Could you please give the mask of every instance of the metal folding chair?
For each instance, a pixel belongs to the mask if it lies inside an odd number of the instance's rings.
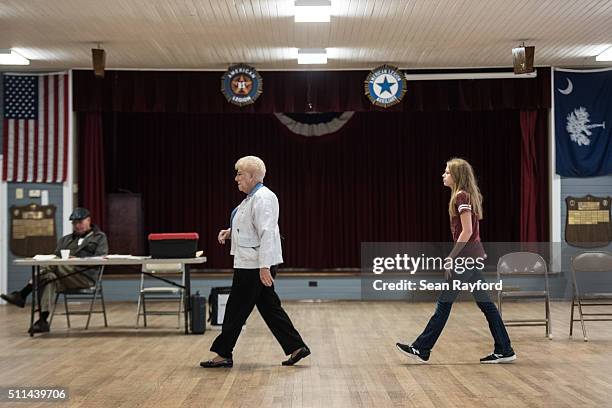
[[[544,299],[545,307],[545,315],[544,319],[521,319],[503,320],[507,326],[546,326],[546,336],[552,340],[551,314],[550,311],[550,295],[548,277],[548,270],[546,262],[540,255],[530,252],[514,252],[504,255],[499,259],[497,267],[497,279],[499,280],[506,276],[543,276],[544,280],[544,286],[543,290],[533,290],[529,291],[523,290],[504,291],[504,290],[498,292],[498,309],[502,317],[502,305],[504,299]]]
[[[185,277],[184,264],[179,263],[173,264],[158,264],[151,263],[147,264],[143,264],[142,269],[139,294],[137,310],[137,316],[136,325],[138,327],[140,316],[143,316],[144,327],[147,327],[147,315],[172,315],[177,314],[178,320],[178,328],[181,328],[181,314],[184,301],[184,295]],[[179,272],[181,275],[181,283],[180,287],[165,279],[157,278],[157,282],[163,282],[168,283],[164,286],[146,286],[147,281],[152,281],[146,277],[149,276],[156,278],[155,274],[164,273]],[[147,300],[159,301],[178,300],[178,312],[163,310],[147,310]]]
[[[576,276],[578,273],[593,272],[612,272],[612,253],[606,252],[584,252],[575,257],[572,257],[572,280],[573,288],[572,303],[570,317],[570,329],[569,336],[572,337],[573,333],[573,324],[576,320],[581,322],[584,341],[588,341],[585,324],[585,321],[612,321],[611,317],[612,313],[587,313],[583,312],[583,308],[597,306],[612,306],[612,293],[608,292],[590,292],[580,293]],[[574,310],[576,306],[578,307],[579,319],[574,319]]]
[[[66,316],[68,329],[71,327],[70,319],[70,315],[89,315],[84,329],[88,329],[91,319],[92,314],[98,313],[102,313],[104,318],[104,326],[108,327],[107,318],[103,294],[102,281],[104,266],[100,266],[97,278],[94,285],[90,288],[72,289],[68,289],[57,292],[55,298],[52,312],[50,317],[49,324],[51,324],[53,317],[56,313],[56,307],[60,295],[62,295],[64,299],[64,303],[65,313],[57,313],[57,314]],[[71,300],[90,300],[89,310],[85,311],[85,310],[70,311],[69,306]],[[101,303],[101,310],[94,310],[94,304],[99,295]]]

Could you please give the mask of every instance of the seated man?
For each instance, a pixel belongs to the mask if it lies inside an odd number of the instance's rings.
[[[96,278],[99,267],[80,267],[59,265],[42,268],[39,277],[40,287],[42,291],[40,309],[41,307],[41,317],[29,330],[35,333],[48,332],[50,329],[48,321],[50,303],[54,302],[56,292],[68,289],[78,289],[89,288],[95,285]],[[70,256],[80,258],[107,255],[108,251],[107,237],[98,227],[92,224],[89,211],[84,208],[75,208],[69,218],[73,225],[73,233],[62,237],[58,242],[55,254],[61,257],[61,250],[70,249]],[[3,293],[0,297],[13,305],[23,308],[27,297],[32,291],[32,281],[19,291],[15,291],[7,295]]]

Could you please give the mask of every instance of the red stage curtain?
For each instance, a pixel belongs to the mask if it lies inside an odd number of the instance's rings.
[[[447,210],[449,191],[442,185],[441,178],[446,160],[454,156],[464,157],[474,165],[484,197],[485,218],[481,225],[481,236],[488,241],[518,241],[520,236],[521,145],[520,111],[485,112],[398,113],[359,113],[338,133],[318,138],[306,138],[292,134],[271,114],[252,115],[230,114],[206,115],[138,113],[104,115],[106,169],[108,192],[127,190],[143,194],[146,232],[197,231],[200,235],[200,245],[210,258],[206,268],[231,267],[228,249],[215,243],[218,230],[227,226],[230,212],[244,196],[235,187],[233,165],[237,158],[252,153],[263,158],[269,168],[265,183],[278,195],[280,203],[280,221],[286,266],[309,269],[359,267],[360,242],[381,241],[447,241],[451,240]]]
[[[549,236],[548,205],[549,200],[548,191],[548,153],[547,148],[548,144],[547,125],[547,111],[520,111],[521,137],[521,183],[520,214],[520,242],[542,242],[547,241]]]
[[[105,197],[106,192],[105,181],[104,150],[102,128],[102,118],[100,114],[92,113],[84,113],[79,115],[79,143],[78,141],[79,154],[78,165],[79,205],[88,208],[92,215],[92,221],[104,230],[105,224],[105,214],[106,210]]]
[[[218,229],[226,226],[230,210],[242,199],[233,182],[233,162],[247,153],[262,156],[270,170],[265,182],[278,194],[281,206],[281,225],[286,266],[307,268],[358,267],[360,242],[372,241],[448,241],[447,192],[440,183],[445,161],[454,156],[465,157],[474,164],[485,199],[485,218],[480,226],[484,241],[548,240],[547,111],[550,106],[550,69],[538,69],[538,79],[426,81],[410,82],[404,102],[384,112],[372,106],[362,92],[366,71],[330,72],[262,72],[265,92],[253,106],[239,108],[227,103],[219,90],[221,72],[168,72],[108,71],[104,80],[95,80],[90,70],[74,72],[74,107],[78,114],[80,203],[89,207],[103,226],[104,193],[125,190],[143,194],[146,232],[175,231],[197,231],[210,261],[206,267],[230,267],[231,261],[226,249],[214,243]],[[304,138],[288,132],[271,112],[306,112],[308,101],[319,112],[353,110],[358,112],[340,132],[320,138]]]

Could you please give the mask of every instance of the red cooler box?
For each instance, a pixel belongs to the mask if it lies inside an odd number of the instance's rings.
[[[195,257],[199,236],[197,233],[153,233],[148,235],[150,254],[152,258],[191,258]]]

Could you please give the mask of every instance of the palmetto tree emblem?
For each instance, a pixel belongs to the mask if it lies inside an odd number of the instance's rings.
[[[601,127],[605,129],[605,122],[597,124],[590,124],[589,114],[585,107],[581,106],[568,114],[567,119],[566,129],[569,134],[572,141],[577,143],[580,146],[585,145],[589,145],[590,141],[589,137],[593,133],[589,130],[597,127]]]

